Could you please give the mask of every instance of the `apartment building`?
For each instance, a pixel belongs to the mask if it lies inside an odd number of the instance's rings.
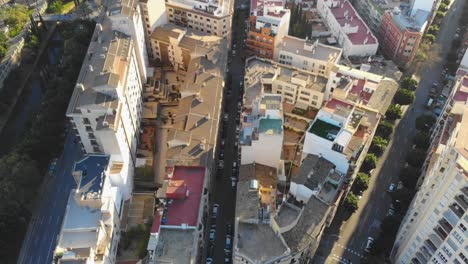
[[[382,50],[385,55],[402,66],[407,65],[414,58],[427,25],[430,14],[428,11],[419,10],[411,17],[409,17],[403,13],[399,8],[395,8],[394,10],[385,12],[382,19],[380,35],[381,36],[380,41]]]
[[[147,75],[148,59],[145,41],[145,31],[142,19],[142,13],[136,0],[111,0],[107,6],[106,14],[112,25],[112,30],[118,31],[131,37],[134,43],[134,49],[142,82],[146,82]]]
[[[201,56],[201,54],[206,55],[211,60],[216,59],[212,56],[218,53],[218,45],[220,41],[221,37],[210,35],[206,33],[202,33],[191,29],[178,26],[171,24],[165,24],[155,29],[151,35],[151,45],[154,52],[154,57],[159,60],[164,65],[171,65],[176,73],[183,75],[188,71],[189,65],[193,57]]]
[[[325,78],[329,76],[330,72],[334,65],[339,63],[342,55],[342,49],[322,44],[316,40],[315,42],[286,35],[281,40],[277,48],[278,51],[274,61],[307,71],[316,74]]]
[[[182,63],[178,64],[176,60],[168,61],[179,68],[184,67],[184,71],[169,72],[166,76],[168,84],[177,90],[177,100],[166,106],[162,105],[160,114],[166,121],[158,124],[156,128],[154,163],[156,182],[162,187],[158,189],[156,196],[159,206],[155,209],[148,249],[149,263],[198,263],[200,254],[205,246],[204,225],[209,203],[208,199],[210,182],[217,168],[214,159],[216,153],[215,148],[217,144],[225,76],[227,64],[227,39],[220,36],[214,36],[173,25],[166,25],[156,29],[159,47],[173,45],[170,52],[169,48],[159,49],[163,58],[169,58],[169,53],[185,54]],[[194,47],[200,44],[200,49]]]
[[[294,105],[299,108],[304,109],[311,107],[318,109],[322,106],[323,102],[328,98],[329,93],[326,89],[327,85],[327,79],[317,74],[289,66],[279,64],[273,61],[257,58],[250,58],[246,64],[245,83],[246,91],[244,97],[244,104],[250,104],[253,98],[261,93],[269,93],[281,95],[283,100]]]
[[[393,10],[395,7],[399,7],[403,2],[399,0],[386,1],[364,0],[350,0],[353,6],[359,14],[367,24],[367,25],[375,35],[376,34],[378,38],[381,25],[381,22],[383,18],[383,14],[387,11]]]
[[[291,185],[289,191],[278,185],[276,169],[259,163],[245,164],[240,167],[239,180],[237,187],[235,231],[233,249],[233,263],[251,264],[256,263],[278,263],[282,264],[297,263],[303,263],[308,257],[313,256],[320,242],[322,231],[332,221],[336,207],[336,202],[341,194],[340,187],[345,176],[335,171],[333,163],[321,157],[314,155],[310,155],[305,158],[296,175],[292,177]]]
[[[57,263],[86,263],[99,264],[116,263],[116,256],[121,229],[120,219],[122,212],[123,203],[121,199],[119,185],[115,183],[110,175],[116,171],[122,169],[118,166],[109,164],[110,157],[106,155],[90,155],[75,163],[73,171],[73,175],[77,185],[77,188],[71,191],[68,200],[66,209],[54,254],[58,261]]]
[[[317,0],[317,9],[321,17],[323,17],[327,25],[340,46],[342,47],[344,56],[368,56],[376,54],[378,47],[378,41],[366,24],[353,7],[348,0]]]
[[[460,62],[459,66],[457,70],[456,75],[468,75],[468,51],[465,51],[464,55]]]
[[[468,262],[468,235],[467,231],[468,219],[466,211],[468,207],[468,190],[467,186],[468,166],[468,144],[466,138],[468,127],[468,76],[459,76],[456,81],[450,97],[445,108],[438,121],[440,129],[435,128],[432,145],[428,153],[429,165],[423,176],[423,182],[413,200],[400,226],[390,258],[396,263],[450,263],[459,264]]]
[[[276,58],[276,47],[281,39],[288,34],[290,18],[290,10],[284,8],[285,4],[284,0],[275,0],[271,1],[259,0],[255,0],[250,3],[249,29],[246,42],[248,54],[264,58],[271,59]]]
[[[166,13],[169,22],[180,26],[189,28],[201,32],[211,34],[217,36],[230,38],[232,23],[232,17],[234,4],[234,0],[166,0]]]
[[[165,0],[139,0],[139,4],[142,16],[142,20],[144,25],[144,32],[147,52],[150,59],[155,59],[153,52],[151,48],[151,36],[153,31],[158,27],[168,23],[166,12],[165,4]]]

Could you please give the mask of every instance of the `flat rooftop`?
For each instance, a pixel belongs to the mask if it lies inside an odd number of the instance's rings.
[[[159,264],[174,263],[191,263],[191,257],[197,252],[192,252],[193,242],[195,234],[195,229],[181,229],[165,228],[163,227],[160,229],[157,246],[155,252],[155,263]]]
[[[351,42],[355,45],[373,44],[377,44],[377,40],[365,23],[357,13],[354,8],[348,0],[333,0],[335,7],[330,8],[331,12],[338,23],[343,27],[347,25],[358,28],[356,33],[348,33],[347,35]],[[325,4],[332,2],[332,0],[324,0]]]
[[[277,134],[281,134],[283,130],[283,126],[282,121],[281,119],[277,119],[261,118],[259,122],[259,132],[262,133],[270,135]]]
[[[108,166],[109,160],[109,156],[105,155],[88,155],[81,160],[76,162],[74,165],[73,171],[81,171],[81,176],[77,184],[80,193],[89,193],[98,192],[102,189],[102,185],[104,178],[104,172]]]
[[[308,132],[312,133],[318,136],[328,140],[332,142],[341,129],[341,127],[328,123],[320,119],[316,119],[315,121],[310,128]]]
[[[183,181],[183,183],[186,188],[188,195],[183,199],[175,199],[167,205],[167,217],[165,225],[181,226],[179,225],[186,224],[190,226],[196,226],[197,224],[198,216],[203,189],[203,184],[206,170],[204,167],[176,166],[171,181]]]
[[[342,49],[335,47],[322,44],[317,41],[313,42],[309,40],[302,39],[287,35],[282,39],[282,41],[279,46],[279,50],[301,55],[318,60],[332,62],[336,63],[340,58],[342,53]],[[305,45],[309,46],[311,50],[305,49]]]
[[[259,263],[279,257],[286,253],[288,249],[281,240],[275,233],[269,225],[263,224],[252,224],[239,221],[237,228],[238,237],[237,240],[237,247],[240,253],[246,256],[250,259]]]
[[[393,13],[392,20],[397,27],[402,31],[406,29],[410,31],[417,32],[419,32],[424,29],[423,27],[427,20],[430,14],[428,11],[426,11],[418,9],[414,15],[414,16],[410,17],[400,11],[399,13],[391,12]]]

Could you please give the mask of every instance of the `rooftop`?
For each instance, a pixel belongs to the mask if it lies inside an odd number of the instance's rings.
[[[313,42],[306,40],[287,35],[283,39],[279,46],[280,51],[285,51],[291,53],[299,54],[299,55],[318,60],[331,62],[336,63],[338,62],[341,56],[342,52],[341,48],[334,47],[322,44],[317,41]]]
[[[183,224],[186,224],[190,226],[196,226],[197,224],[199,210],[203,189],[203,185],[205,174],[205,167],[176,166],[173,175],[172,179],[169,180],[169,184],[165,185],[166,189],[166,195],[173,197],[172,201],[167,204],[167,216],[163,224],[166,225],[179,226]],[[175,194],[181,190],[183,191],[182,196],[179,198],[177,194]]]
[[[163,228],[160,229],[157,246],[155,252],[155,263],[159,264],[168,263],[191,263],[191,258],[194,253],[193,250],[193,240],[196,233],[195,229],[185,229]]]
[[[253,261],[260,262],[277,258],[286,253],[288,249],[281,240],[275,233],[269,225],[265,224],[252,224],[239,221],[237,228],[238,237],[237,238],[237,247],[242,255],[244,255]]]
[[[78,191],[82,194],[93,193],[97,193],[101,191],[105,175],[104,176],[104,171],[105,171],[109,162],[109,156],[105,155],[89,155],[74,164],[73,172],[80,171],[81,173],[78,183]]]
[[[106,17],[101,24],[97,25],[95,30],[84,61],[79,75],[77,80],[77,84],[73,92],[67,111],[67,115],[71,115],[74,113],[80,113],[82,108],[89,108],[90,105],[104,109],[113,108],[117,109],[117,92],[113,93],[109,93],[99,92],[99,88],[103,87],[116,89],[120,89],[128,70],[133,42],[131,37],[112,29],[112,24],[110,18]]]
[[[373,44],[377,44],[377,40],[365,23],[357,13],[354,8],[348,0],[324,0],[325,4],[330,7],[331,12],[338,23],[343,27],[357,27],[357,33],[347,33],[347,35],[350,40],[354,45]]]
[[[410,31],[419,32],[423,31],[425,27],[424,27],[430,14],[428,11],[418,10],[413,17],[410,17],[405,14],[398,9],[390,13],[394,16],[392,16],[392,20],[395,25],[402,31],[406,29]]]
[[[316,119],[316,120],[312,125],[309,130],[309,132],[328,140],[333,141],[334,139],[341,129],[340,127],[326,122],[319,119]]]
[[[283,126],[282,121],[281,119],[276,119],[262,118],[261,120],[260,118],[259,132],[262,133],[271,135],[272,134],[281,134],[283,130]]]

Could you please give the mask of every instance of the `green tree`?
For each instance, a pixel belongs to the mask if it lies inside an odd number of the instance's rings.
[[[61,13],[63,9],[64,6],[62,1],[60,0],[54,0],[48,7],[47,12],[50,13]]]
[[[20,33],[25,25],[29,20],[28,13],[28,8],[24,5],[18,4],[14,4],[16,5],[6,7],[1,9],[0,12],[0,17],[4,20],[5,24],[9,26],[9,33],[10,37],[13,37]]]
[[[417,149],[415,149],[411,151],[407,157],[407,163],[412,166],[420,169],[423,164],[426,157],[426,152],[423,150]]]
[[[382,120],[379,124],[376,131],[376,135],[378,135],[378,136],[388,140],[391,134],[393,133],[394,129],[394,125],[391,123],[385,120]]]
[[[406,166],[406,167],[402,169],[400,173],[399,178],[402,182],[404,186],[405,187],[412,190],[413,189],[414,189],[417,183],[418,179],[420,175],[420,169],[410,166]]]
[[[413,141],[414,144],[417,149],[427,150],[430,144],[430,134],[426,132],[422,131],[419,131],[414,138]]]
[[[423,63],[428,66],[436,65],[442,61],[440,45],[435,43],[432,44],[427,41],[422,41],[416,53],[415,57],[411,63],[411,68],[413,71],[418,71]]]
[[[385,139],[381,137],[377,136],[375,136],[372,141],[372,143],[370,147],[370,151],[376,155],[378,156],[382,155],[386,148],[388,144],[388,141]]]
[[[415,93],[412,91],[405,89],[401,89],[397,91],[394,98],[395,103],[401,105],[408,105],[412,103],[415,99]]]
[[[407,77],[403,79],[401,83],[401,87],[404,89],[409,89],[407,90],[415,91],[417,87],[418,83],[416,80],[410,77]]]
[[[442,3],[439,5],[439,9],[437,9],[443,12],[446,12],[448,9],[448,5],[444,3]]]
[[[444,17],[446,13],[440,10],[436,12],[436,17],[439,18],[443,18]]]
[[[428,33],[433,35],[437,35],[439,33],[440,29],[438,25],[433,25],[428,28]]]
[[[436,118],[432,115],[427,114],[417,117],[415,123],[416,129],[423,131],[427,131],[432,128],[436,121]]]
[[[432,34],[427,34],[424,36],[425,37],[423,38],[431,43],[435,42],[436,38],[436,36]]]
[[[361,172],[359,173],[358,173],[354,182],[355,188],[356,186],[357,191],[363,191],[367,189],[369,184],[370,178],[368,174],[366,173]]]
[[[344,201],[344,205],[351,213],[355,212],[358,208],[358,206],[359,198],[354,194],[350,192],[346,197]]]
[[[392,104],[388,109],[385,116],[387,120],[393,121],[397,119],[401,118],[402,114],[402,110],[400,105]]]
[[[363,162],[361,167],[361,171],[364,172],[368,173],[369,172],[376,167],[378,159],[374,154],[367,154]]]

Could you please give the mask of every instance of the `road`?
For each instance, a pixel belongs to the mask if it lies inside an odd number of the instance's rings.
[[[74,180],[71,174],[74,164],[82,155],[79,145],[74,143],[75,136],[73,130],[70,130],[66,138],[63,153],[58,159],[57,164],[57,168],[51,178],[47,179],[44,188],[44,190],[39,198],[38,208],[34,215],[27,233],[24,240],[18,261],[19,264],[35,264],[52,263],[53,253],[56,244],[57,236],[60,231],[63,217],[70,192],[76,185]]]
[[[318,252],[321,256],[315,258],[313,263],[360,263],[367,237],[377,237],[380,224],[386,214],[391,202],[391,198],[386,192],[390,183],[398,181],[398,175],[404,164],[407,154],[410,150],[411,142],[416,133],[414,125],[415,119],[426,111],[425,106],[432,83],[439,82],[447,54],[450,50],[452,40],[454,37],[457,26],[453,24],[458,22],[463,5],[464,0],[455,0],[441,27],[440,34],[437,41],[441,46],[441,55],[444,60],[436,65],[422,67],[419,87],[416,92],[416,99],[412,106],[415,110],[407,112],[396,126],[394,136],[371,177],[370,188],[363,195],[359,203],[359,208],[348,220],[343,222],[342,214],[338,213],[330,227],[324,232]]]
[[[225,94],[224,105],[224,113],[229,115],[228,121],[223,123],[220,139],[225,139],[224,154],[224,170],[219,171],[212,187],[211,205],[215,204],[219,204],[220,210],[216,219],[211,219],[209,225],[216,224],[216,237],[215,242],[211,244],[207,242],[209,246],[206,255],[213,258],[213,263],[224,263],[224,250],[226,242],[226,224],[234,224],[236,192],[232,190],[232,184],[231,179],[233,162],[236,161],[239,165],[238,156],[238,148],[234,145],[236,141],[236,127],[237,123],[235,117],[239,115],[237,105],[239,101],[239,87],[241,79],[244,75],[244,62],[242,58],[244,54],[241,35],[244,31],[245,26],[244,22],[247,17],[247,13],[245,11],[237,20],[233,19],[233,38],[236,42],[237,49],[236,50],[237,55],[231,57],[232,61],[229,67],[230,71],[229,74],[232,81],[226,86],[232,91],[230,95]]]

